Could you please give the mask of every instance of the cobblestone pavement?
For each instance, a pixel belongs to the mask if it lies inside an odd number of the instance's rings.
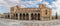
[[[5,19],[1,19],[0,17],[0,26],[60,26],[60,20],[56,20],[46,21],[27,21],[15,20]]]

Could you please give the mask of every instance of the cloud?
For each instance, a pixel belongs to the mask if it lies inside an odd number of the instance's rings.
[[[39,7],[37,5],[43,2],[42,1],[42,0],[31,1],[23,2],[20,0],[0,0],[0,7],[1,7],[5,8],[0,10],[1,13],[10,12],[10,7],[18,5],[25,8],[26,7]],[[53,2],[50,6],[48,2],[45,1],[42,3],[47,5],[47,7],[52,8],[56,6],[57,7],[58,7],[57,9],[59,13],[58,14],[60,13],[59,10],[60,12],[60,8],[59,7],[60,7],[59,2],[59,0],[55,1],[57,2]],[[52,10],[52,15],[55,15],[56,10]]]
[[[22,2],[21,1],[19,5],[27,7],[27,6],[31,6],[30,7],[34,4],[37,4],[38,2],[42,2],[42,0],[37,0],[33,1],[30,1]]]
[[[37,2],[41,2],[42,0],[31,1],[23,2],[20,0],[0,0],[0,5],[3,6],[7,7],[10,6],[14,6],[20,4],[18,5],[23,5],[23,6],[27,5],[31,5],[37,3]]]
[[[44,1],[42,0],[30,1],[24,2],[20,0],[0,0],[0,6],[4,8],[4,12],[10,12],[9,9],[10,11],[10,7],[18,5],[25,8],[26,7],[36,7],[34,6],[38,7],[38,4],[42,3],[42,2],[43,1],[43,5],[44,4],[48,5],[47,6],[47,7],[52,8],[56,7],[54,6],[58,7],[57,9],[59,13],[60,9],[59,6],[60,7],[59,3],[60,1],[58,0],[55,2],[53,2],[50,6],[48,2]],[[53,16],[54,14],[54,13],[57,11],[53,10]],[[2,11],[3,11],[3,10],[2,9]]]
[[[44,1],[43,4],[44,4],[48,5],[45,7],[52,8],[52,15],[55,15],[56,11],[57,10],[59,17],[60,15],[60,0],[55,0],[57,1],[53,1],[50,5],[49,2]]]
[[[57,10],[59,16],[60,14],[60,0],[56,0],[56,1],[52,3],[52,7],[53,5],[56,9],[55,12]]]
[[[52,10],[52,15],[55,16],[56,14],[56,10]]]
[[[9,0],[11,1],[7,0],[0,0],[0,10],[1,8],[0,12],[2,13],[7,12],[9,12],[10,8],[10,7],[15,5],[16,4],[13,4],[17,2],[18,4],[18,2],[14,0],[15,1]],[[12,3],[9,3],[10,2]],[[4,9],[1,9],[2,8]]]
[[[25,2],[22,2],[21,0],[0,0],[0,7],[5,8],[4,9],[4,12],[11,12],[9,11],[10,9],[10,7],[14,6],[19,5],[23,7],[33,6],[32,5],[32,4],[36,4],[37,2],[41,2],[42,0],[31,1],[27,2],[29,1]],[[2,9],[1,11],[3,11]],[[1,9],[2,8],[0,8],[0,9]],[[6,11],[6,10],[7,10],[8,11]]]

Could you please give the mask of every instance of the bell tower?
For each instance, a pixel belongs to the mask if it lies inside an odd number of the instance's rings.
[[[39,8],[44,8],[46,5],[47,4],[39,4]]]

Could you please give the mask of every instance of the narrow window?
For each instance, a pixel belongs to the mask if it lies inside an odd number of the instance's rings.
[[[45,13],[47,16],[47,9]]]

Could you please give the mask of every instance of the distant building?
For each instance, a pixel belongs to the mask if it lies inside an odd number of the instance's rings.
[[[3,13],[5,19],[6,18],[10,18],[10,13]]]
[[[11,19],[24,20],[51,20],[52,18],[52,12],[51,14],[52,10],[50,8],[44,7],[47,5],[41,4],[40,3],[39,8],[22,8],[18,6],[11,7],[10,12],[11,13],[10,16]]]
[[[0,14],[0,18],[4,18],[4,15],[2,14]]]

